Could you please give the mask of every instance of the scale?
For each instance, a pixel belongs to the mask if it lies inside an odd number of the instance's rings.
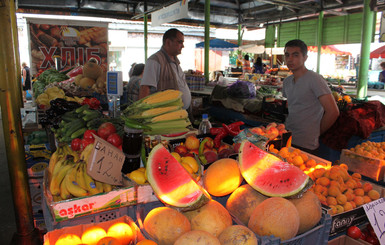
[[[123,86],[122,75],[122,71],[108,71],[107,74],[107,91],[109,116],[113,118],[118,117],[120,113],[120,98],[123,94]]]

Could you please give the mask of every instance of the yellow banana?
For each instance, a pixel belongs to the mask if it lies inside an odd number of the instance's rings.
[[[103,185],[103,192],[107,193],[108,192],[112,191],[112,185],[111,185],[107,183],[102,183]]]
[[[53,196],[53,200],[54,202],[58,202],[64,200],[59,196]]]
[[[87,189],[91,195],[94,195],[99,193],[99,192],[96,186],[94,179],[90,176],[88,175],[86,169],[84,169],[84,178],[86,182]]]
[[[79,162],[77,167],[76,174],[76,181],[81,188],[87,190],[87,187],[86,182],[84,178],[84,169],[85,163],[81,162]]]
[[[59,148],[51,155],[50,160],[48,166],[48,170],[49,174],[52,174],[52,172],[54,168],[55,165],[59,159],[59,149],[61,152],[61,148]]]
[[[66,187],[69,192],[72,195],[76,197],[80,197],[87,196],[88,194],[88,192],[80,187],[76,182],[75,180],[76,172],[76,166],[73,166],[67,173],[65,177],[65,181]]]
[[[60,197],[64,200],[69,199],[71,196],[70,192],[67,190],[66,183],[66,178],[64,178],[60,185]],[[72,169],[67,170],[69,171]],[[68,173],[69,172],[65,173],[68,174]]]
[[[64,165],[66,165],[67,161],[65,158],[60,158],[56,163],[52,171],[51,178],[52,180],[53,176],[57,175],[57,174]]]
[[[79,159],[79,155],[78,153],[73,151],[70,147],[71,146],[65,145],[63,147],[66,153],[69,155],[73,156],[73,160],[75,163],[79,161],[80,157]]]
[[[103,183],[99,181],[95,180],[94,179],[96,187],[99,193],[103,193]]]
[[[60,185],[66,175],[68,170],[72,167],[72,164],[68,163],[67,164],[62,166],[58,171],[57,173],[53,175],[50,184],[50,191],[53,196],[56,196],[60,194]]]
[[[93,142],[92,144],[87,145],[85,149],[84,148],[80,156],[80,160],[82,160],[87,163],[89,157],[94,146]]]

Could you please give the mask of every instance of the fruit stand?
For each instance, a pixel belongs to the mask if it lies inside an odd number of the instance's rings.
[[[365,211],[365,207],[385,197],[384,180],[384,143],[366,142],[342,151],[339,161],[332,161],[303,152],[291,146],[291,135],[277,116],[266,117],[257,121],[231,115],[231,121],[221,120],[214,116],[210,133],[201,136],[192,126],[186,110],[182,109],[181,92],[174,90],[167,90],[149,96],[123,108],[119,117],[111,118],[107,116],[100,101],[93,96],[92,86],[76,90],[76,78],[85,79],[83,73],[76,75],[73,81],[58,81],[47,84],[36,98],[39,107],[38,122],[48,133],[50,142],[39,148],[32,146],[26,147],[31,156],[29,168],[32,186],[39,186],[33,191],[35,223],[45,234],[45,244],[71,244],[67,239],[93,244],[113,241],[117,244],[195,244],[197,239],[215,244],[232,244],[241,237],[250,244],[332,244],[344,236],[355,237],[347,231],[353,226],[367,235],[357,238],[356,242],[378,241]],[[277,100],[263,96],[262,105],[266,112],[282,116],[285,112],[284,105]],[[65,79],[65,75],[49,70],[40,80]],[[140,135],[135,147],[126,143],[137,131]],[[123,171],[125,165],[133,163],[132,159],[141,159],[137,167],[130,166],[129,171]],[[116,223],[125,227],[118,235],[110,230]],[[40,154],[45,157],[45,162],[32,160]],[[89,233],[93,233],[94,241],[89,242]],[[132,154],[133,147],[137,149],[137,154]],[[82,91],[82,96],[73,91]]]

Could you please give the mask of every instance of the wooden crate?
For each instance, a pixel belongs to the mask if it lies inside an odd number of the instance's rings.
[[[378,159],[360,155],[347,149],[343,149],[340,158],[340,162],[348,165],[349,171],[355,172],[374,180],[379,181],[384,179],[385,167],[385,161]]]

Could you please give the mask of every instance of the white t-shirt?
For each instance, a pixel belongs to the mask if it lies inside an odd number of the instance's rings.
[[[286,128],[292,132],[292,143],[299,146],[312,150],[319,148],[320,125],[324,112],[324,110],[318,98],[325,94],[331,94],[331,91],[322,76],[312,71],[307,71],[304,75],[299,78],[295,83],[293,74],[283,80],[283,96],[287,98],[288,110],[289,113],[285,123],[286,124]]]
[[[141,85],[145,85],[150,86],[157,88],[157,84],[158,84],[161,66],[157,61],[150,59],[148,59],[146,63],[143,75],[141,82]],[[179,90],[183,93],[182,96],[182,100],[184,105],[183,108],[186,109],[190,106],[191,102],[191,93],[185,79],[185,75],[181,68],[178,64],[174,62],[170,62],[172,68],[174,72],[177,79]]]

